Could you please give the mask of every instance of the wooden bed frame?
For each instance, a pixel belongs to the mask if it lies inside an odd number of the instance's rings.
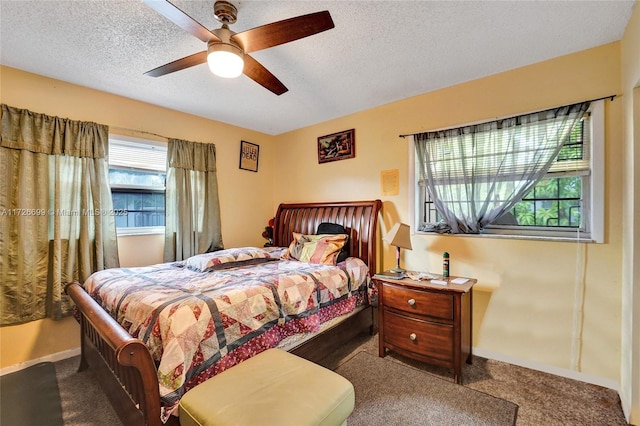
[[[159,388],[155,364],[146,345],[140,340],[132,337],[105,311],[94,301],[77,282],[66,286],[66,291],[77,305],[81,330],[81,359],[79,370],[92,369],[120,419],[126,425],[161,425]],[[284,247],[289,245],[292,240],[292,232],[315,234],[318,223],[329,222],[341,224],[348,230],[351,256],[359,257],[366,262],[372,274],[376,272],[377,220],[382,203],[379,199],[371,201],[281,204],[276,213],[274,231],[274,245]],[[373,318],[372,307],[367,308],[293,348],[290,352],[313,361],[318,361],[362,332],[372,332]],[[167,425],[179,425],[178,417],[172,416]]]

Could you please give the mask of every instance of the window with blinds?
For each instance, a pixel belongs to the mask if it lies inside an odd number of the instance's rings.
[[[590,131],[590,113],[588,113],[573,127],[569,141],[562,148],[546,177],[540,182],[512,209],[511,213],[518,225],[532,227],[565,228],[587,231],[587,222],[583,220],[583,216],[587,213],[584,208],[589,205],[589,191],[583,190],[588,188],[589,182],[588,178],[590,169],[589,153]]]
[[[603,216],[603,194],[604,110],[603,101],[597,101],[572,129],[569,141],[565,143],[545,177],[516,204],[511,211],[499,218],[486,228],[484,233],[495,234],[571,238],[583,238],[598,241],[602,240]],[[442,218],[436,209],[425,184],[416,172],[416,200],[419,204],[415,212],[419,214],[416,223],[417,229],[426,224],[440,222]],[[487,159],[486,165],[491,165],[492,153],[501,148],[498,141],[492,141],[482,153]],[[526,143],[520,143],[523,149],[518,163],[525,166],[527,160]],[[514,173],[501,175],[507,181],[518,175],[517,170],[518,164],[514,164]],[[444,161],[463,161],[447,157],[444,151],[438,158]],[[492,173],[491,166],[484,170],[474,170],[474,173]],[[470,155],[479,155],[476,145]]]
[[[109,176],[112,194],[114,209],[125,210],[128,214],[116,217],[116,225],[119,235],[127,234],[164,232],[165,218],[165,186],[167,147],[165,143],[129,138],[111,136],[109,142]]]

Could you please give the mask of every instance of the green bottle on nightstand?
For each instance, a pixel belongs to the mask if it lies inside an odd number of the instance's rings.
[[[448,278],[449,276],[450,259],[449,254],[448,252],[444,252],[443,255],[443,278]]]

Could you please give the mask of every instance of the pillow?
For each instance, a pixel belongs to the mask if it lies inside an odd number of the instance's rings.
[[[347,241],[348,235],[344,234],[326,235],[306,235],[294,232],[293,235],[294,239],[282,258],[312,263],[331,265],[335,265],[338,254]]]
[[[344,234],[348,235],[347,230],[341,225],[333,223],[323,222],[318,225],[316,232],[316,234]],[[338,254],[336,262],[339,263],[345,260],[350,256],[349,250],[348,237],[343,247]]]
[[[200,272],[206,272],[238,266],[239,263],[243,264],[251,261],[256,262],[260,261],[277,260],[264,250],[260,248],[252,247],[243,247],[241,248],[235,248],[216,251],[193,256],[185,260],[185,266],[190,269]]]

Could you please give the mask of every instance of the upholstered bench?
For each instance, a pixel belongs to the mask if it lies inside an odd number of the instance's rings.
[[[182,426],[210,426],[214,425],[271,426],[343,425],[354,408],[355,396],[353,385],[345,378],[323,367],[279,349],[269,349],[219,374],[186,392],[180,403],[180,422]]]

